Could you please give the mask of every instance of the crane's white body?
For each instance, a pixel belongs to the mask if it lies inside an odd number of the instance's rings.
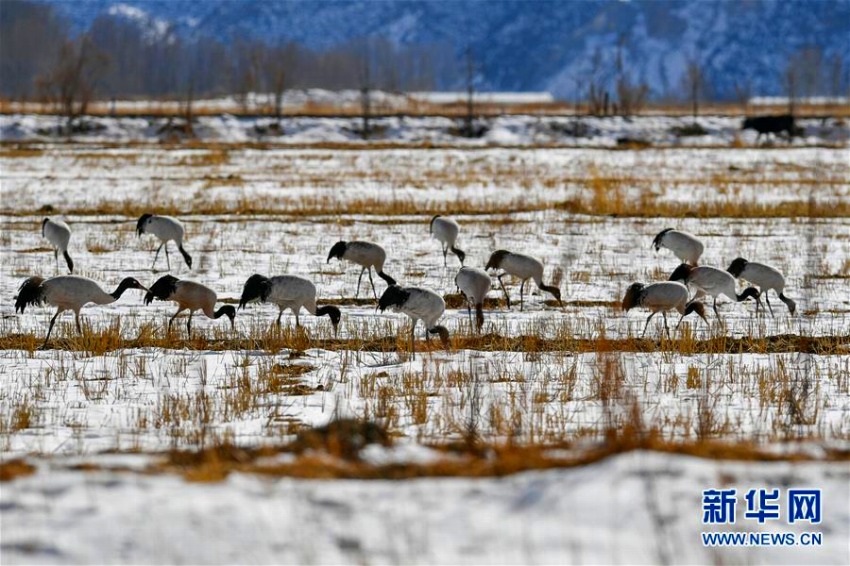
[[[396,311],[405,314],[412,319],[414,328],[420,319],[424,322],[426,330],[433,328],[445,311],[445,300],[438,294],[428,289],[417,287],[406,287],[402,289],[410,295],[404,304],[391,307]]]
[[[207,318],[217,319],[224,315],[228,315],[233,328],[235,315],[235,308],[231,305],[225,305],[215,312],[215,305],[217,301],[217,294],[210,288],[200,283],[189,280],[182,280],[170,275],[166,275],[154,283],[145,298],[145,303],[149,304],[155,299],[177,302],[178,310],[169,320],[168,325],[169,330],[174,320],[181,312],[188,310],[187,332],[191,337],[191,322],[195,311],[201,311]]]
[[[654,243],[656,251],[661,247],[671,250],[680,261],[696,266],[704,250],[704,244],[695,236],[687,232],[676,230],[668,230],[658,235]]]
[[[132,288],[146,290],[135,278],[124,278],[113,293],[108,293],[92,280],[78,275],[60,276],[45,280],[37,276],[26,279],[20,287],[15,305],[16,312],[24,313],[27,305],[40,305],[46,303],[57,308],[55,315],[51,319],[46,337],[42,348],[46,346],[56,320],[62,312],[69,310],[74,311],[77,330],[81,334],[80,311],[82,307],[90,303],[101,305],[109,304],[118,300],[125,290]]]
[[[532,278],[539,287],[543,282],[544,265],[539,260],[523,254],[515,253],[508,253],[501,261],[500,268],[509,274],[524,281]]]
[[[175,285],[175,291],[169,296],[169,300],[176,302],[179,308],[175,317],[183,311],[190,310],[190,315],[197,311],[201,311],[209,318],[215,318],[215,305],[217,301],[217,294],[212,289],[198,282],[187,280],[179,280]]]
[[[682,283],[670,281],[665,281],[644,286],[640,283],[635,283],[630,286],[623,301],[623,308],[627,311],[636,307],[648,308],[652,312],[647,319],[643,331],[644,336],[652,318],[660,311],[663,316],[665,329],[669,337],[669,328],[667,324],[667,311],[675,309],[681,314],[680,323],[689,312],[697,312],[705,321],[704,309],[703,305],[696,301],[689,302],[689,292],[687,287]]]
[[[752,296],[756,302],[757,310],[760,305],[759,294],[758,290],[753,287],[749,287],[740,294],[736,292],[735,278],[728,272],[717,268],[706,266],[693,267],[683,262],[671,275],[670,280],[675,281],[684,281],[684,283],[697,289],[696,299],[705,294],[714,297],[713,309],[716,315],[720,318],[717,308],[717,298],[724,295],[734,302],[741,302]]]
[[[758,288],[759,297],[764,296],[773,317],[772,306],[769,299],[769,291],[774,290],[781,301],[785,303],[792,315],[796,312],[796,303],[784,295],[785,283],[784,276],[776,269],[767,265],[755,262],[750,262],[742,258],[736,258],[727,270],[733,276],[749,282]]]
[[[384,273],[383,269],[386,258],[386,251],[380,246],[371,242],[359,241],[339,241],[332,247],[328,257],[328,262],[335,257],[341,260],[346,260],[361,266],[355,297],[359,296],[359,291],[363,274],[368,271],[370,281],[375,299],[378,299],[372,276],[373,267],[378,275],[390,285],[396,284],[395,280]]]
[[[453,219],[448,217],[438,216],[432,220],[430,228],[431,235],[446,247],[452,247],[456,244],[460,229],[459,224]]]
[[[154,235],[164,244],[170,241],[174,241],[178,246],[182,246],[185,233],[184,225],[176,218],[168,216],[153,215],[146,220],[142,227],[143,232]]]
[[[65,258],[70,271],[73,272],[73,263],[68,253],[69,244],[72,233],[69,226],[63,221],[50,218],[45,218],[42,224],[42,236],[51,244],[54,249],[54,256],[57,263],[58,270],[58,254],[61,253]]]
[[[444,258],[444,265],[447,265],[447,255],[449,250],[456,254],[463,265],[465,257],[465,253],[461,250],[456,248],[456,244],[460,229],[459,224],[452,218],[437,215],[432,218],[429,229],[432,236],[440,242]]]
[[[677,282],[666,281],[651,284],[646,286],[641,293],[639,299],[639,305],[654,312],[661,312],[676,309],[680,314],[684,314],[686,305],[688,303],[689,295],[688,289],[684,284]]]
[[[185,230],[182,223],[177,219],[170,216],[150,215],[145,214],[141,217],[137,225],[137,230],[139,237],[143,233],[147,233],[152,234],[159,239],[161,245],[157,248],[151,269],[154,269],[160,251],[164,246],[168,269],[170,270],[170,261],[168,249],[168,242],[174,241],[187,266],[191,269],[192,265],[192,258],[183,247],[183,242],[185,234]]]
[[[485,271],[477,268],[467,267],[461,267],[455,278],[455,282],[459,289],[464,295],[469,303],[473,305],[481,305],[491,289],[491,276]]]
[[[117,299],[105,291],[94,281],[88,278],[78,276],[69,275],[60,276],[45,280],[42,284],[44,300],[48,303],[57,307],[59,313],[69,309],[78,315],[82,307],[90,303],[101,305],[111,304]]]
[[[734,276],[725,271],[717,268],[706,266],[694,267],[686,283],[690,285],[702,292],[715,298],[724,295],[733,301],[738,301]]]
[[[484,322],[483,311],[483,302],[491,288],[491,276],[485,271],[480,269],[468,267],[462,267],[458,272],[455,278],[456,285],[463,294],[467,303],[468,313],[471,318],[471,306],[474,306],[476,310],[476,327],[479,333]]]
[[[346,243],[346,248],[342,258],[365,268],[373,268],[377,271],[383,271],[383,267],[386,260],[386,252],[380,245],[369,242],[361,241],[350,241]]]
[[[310,314],[315,315],[317,310],[316,297],[317,293],[315,285],[309,279],[293,275],[281,275],[270,277],[271,291],[266,301],[274,303],[280,307],[281,313],[288,308],[295,316],[298,324],[299,311],[303,306]]]
[[[763,292],[770,290],[774,290],[777,294],[783,294],[785,287],[785,280],[783,275],[776,269],[770,266],[764,264],[753,262],[747,262],[746,266],[739,276],[739,278],[749,282],[757,287]]]
[[[543,281],[543,264],[538,260],[527,255],[501,250],[497,250],[491,254],[485,269],[502,269],[503,271],[497,278],[505,296],[508,308],[510,308],[510,298],[504,285],[502,278],[506,273],[520,279],[520,306],[523,311],[524,297],[524,285],[528,279],[533,279],[540,290],[551,294],[561,303],[560,291],[557,287],[546,285]]]

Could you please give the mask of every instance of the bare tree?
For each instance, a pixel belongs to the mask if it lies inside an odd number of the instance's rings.
[[[704,88],[704,79],[701,65],[696,58],[692,58],[687,64],[685,75],[683,77],[685,89],[689,97],[692,107],[692,111],[694,123],[696,123],[699,112],[699,108],[700,96]]]
[[[616,62],[617,79],[616,86],[620,114],[624,116],[630,116],[637,113],[645,106],[649,92],[649,87],[644,83],[637,83],[632,81],[630,74],[626,71],[623,56],[627,39],[623,33],[618,42]]]
[[[37,81],[38,86],[47,98],[57,103],[66,121],[65,128],[68,135],[73,132],[74,121],[85,115],[96,90],[98,81],[108,64],[108,58],[96,48],[87,34],[76,40],[68,40],[62,43],[54,67]]]
[[[295,74],[297,61],[299,55],[297,46],[293,43],[285,44],[267,50],[263,67],[265,80],[273,98],[273,110],[278,130],[280,130],[283,110],[283,102],[286,91],[291,88]]]
[[[466,104],[466,113],[465,118],[464,133],[466,137],[474,137],[474,119],[475,71],[475,64],[471,47],[468,45],[466,49],[466,89],[467,93]]]
[[[608,115],[609,98],[607,90],[605,88],[602,76],[603,62],[603,56],[598,46],[590,60],[590,68],[587,75],[588,93],[588,111],[591,115],[598,116]]]
[[[752,96],[753,89],[752,80],[748,77],[746,80],[734,83],[734,88],[735,96],[738,102],[743,109],[745,114],[749,114],[749,103]]]
[[[371,126],[370,122],[372,102],[373,76],[371,50],[368,37],[363,43],[359,64],[361,103],[361,118],[362,122],[361,131],[361,136],[365,139],[369,139],[371,132]]]

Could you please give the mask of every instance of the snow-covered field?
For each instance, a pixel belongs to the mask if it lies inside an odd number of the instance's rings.
[[[850,447],[850,219],[850,156],[847,150],[810,147],[767,149],[672,148],[622,152],[598,148],[295,149],[121,147],[46,143],[0,149],[0,298],[0,460],[25,457],[38,472],[0,485],[0,557],[4,563],[163,562],[337,563],[341,562],[846,563],[850,529],[848,462],[822,456]],[[805,454],[812,462],[738,463],[641,452],[617,456],[592,465],[492,479],[432,479],[400,482],[312,481],[233,474],[224,483],[193,484],[168,474],[77,470],[76,465],[120,461],[132,468],[146,466],[171,448],[193,449],[220,438],[245,447],[281,444],[297,430],[345,417],[375,420],[393,434],[394,449],[370,448],[366,460],[436,458],[426,446],[460,440],[472,430],[483,442],[564,443],[594,447],[607,432],[634,423],[636,412],[644,426],[670,441],[752,442],[764,450]],[[288,313],[281,333],[270,329],[278,309],[257,304],[240,311],[232,334],[225,320],[193,319],[197,340],[187,340],[181,323],[168,343],[162,342],[173,304],[142,305],[142,293],[130,290],[114,305],[84,309],[86,339],[76,338],[70,313],[57,323],[52,349],[34,352],[54,311],[47,306],[16,315],[12,299],[25,276],[56,274],[54,259],[38,229],[44,215],[64,216],[74,231],[70,252],[80,273],[112,289],[126,275],[152,285],[153,237],[136,237],[135,221],[146,209],[178,214],[186,225],[192,271],[171,253],[172,274],[209,284],[225,302],[237,300],[248,275],[292,273],[312,278],[322,300],[338,303],[344,315],[336,337],[327,319],[301,314],[306,334],[296,334]],[[438,243],[427,235],[432,213],[449,211],[460,221],[468,265],[483,267],[493,249],[506,248],[535,255],[564,296],[563,309],[533,289],[522,312],[503,303],[487,309],[484,333],[491,337],[477,342],[464,309],[450,307],[442,318],[456,342],[449,352],[419,340],[415,361],[405,352],[408,322],[402,314],[376,313],[367,282],[355,302],[356,267],[325,259],[336,240],[366,239],[385,245],[389,258],[384,270],[403,283],[455,294],[456,257],[445,268]],[[652,320],[646,341],[637,340],[648,312],[622,312],[617,306],[630,282],[665,280],[679,262],[669,252],[650,249],[653,236],[668,225],[691,231],[707,244],[702,263],[725,268],[737,256],[774,265],[786,275],[788,295],[798,302],[795,317],[773,296],[774,316],[755,316],[753,303],[720,302],[721,325],[709,308],[710,328],[694,316],[686,320],[681,341],[661,341],[662,321]],[[699,540],[701,490],[717,487],[819,487],[825,492],[824,545],[810,548],[706,549]],[[99,350],[98,339],[114,330],[133,347]],[[801,346],[796,337],[810,337],[817,346]],[[507,290],[517,299],[520,282],[511,282]]]
[[[558,117],[518,115],[479,119],[476,123],[485,130],[481,138],[469,139],[456,134],[461,121],[445,117],[388,117],[372,119],[370,141],[412,145],[509,146],[544,146],[613,147],[621,140],[667,147],[757,145],[757,133],[751,130],[741,131],[742,117],[702,116],[697,121],[704,131],[703,135],[690,135],[682,132],[694,124],[692,117],[641,116],[632,118],[614,117]],[[282,123],[282,131],[268,129],[274,120],[270,118],[244,118],[226,114],[197,117],[193,125],[194,134],[199,140],[223,142],[266,142],[295,145],[339,143],[363,143],[361,118],[307,117],[287,117]],[[93,117],[85,120],[90,132],[73,136],[76,142],[153,142],[172,139],[172,134],[163,128],[169,120],[162,118],[124,117]],[[65,119],[60,116],[11,114],[0,116],[0,141],[53,141],[64,138]],[[789,142],[784,138],[776,144],[800,147],[828,144],[845,144],[850,138],[850,128],[842,118],[800,119],[796,124],[803,129],[802,134]]]

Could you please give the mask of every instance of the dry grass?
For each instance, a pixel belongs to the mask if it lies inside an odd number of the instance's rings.
[[[820,336],[813,337],[790,334],[759,337],[729,337],[724,335],[698,340],[685,331],[676,339],[624,338],[608,338],[603,335],[595,338],[573,338],[570,328],[556,329],[557,338],[544,338],[537,335],[503,336],[498,334],[474,335],[452,335],[450,347],[454,350],[587,353],[592,352],[673,352],[684,355],[705,354],[754,354],[807,353],[821,355],[839,355],[847,353],[850,335]],[[398,335],[382,336],[375,334],[361,338],[313,338],[306,330],[274,327],[270,330],[253,329],[248,338],[228,336],[229,332],[217,328],[209,338],[197,331],[190,340],[175,332],[167,336],[153,332],[152,326],[143,326],[136,338],[122,339],[118,330],[120,322],[116,319],[108,328],[96,331],[87,330],[82,336],[51,337],[50,348],[100,355],[125,349],[150,348],[214,351],[259,349],[272,352],[284,350],[302,350],[313,348],[335,351],[391,352],[407,348],[407,331],[403,329]],[[0,335],[0,349],[34,351],[41,345],[43,337],[28,333]],[[417,351],[437,351],[442,348],[437,340],[416,342]]]

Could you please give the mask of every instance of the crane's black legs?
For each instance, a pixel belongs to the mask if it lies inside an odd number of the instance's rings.
[[[82,334],[82,330],[81,325],[79,312],[75,312],[75,319],[77,331],[81,336]]]
[[[170,273],[170,262],[168,248],[167,242],[164,243],[165,249],[165,253],[167,261],[167,268]]]
[[[769,290],[767,290],[763,292],[765,296],[765,300],[769,308],[769,310],[771,314],[771,316],[775,318],[774,314],[772,310],[772,307],[769,301]],[[758,306],[758,301],[757,304]]]
[[[173,322],[177,317],[184,309],[180,309],[170,318],[167,327],[169,333]]]
[[[368,270],[369,278],[369,279],[373,292],[373,293],[374,298],[377,302],[378,298],[372,275],[372,269],[370,266]]]
[[[192,316],[194,311],[189,310],[191,311],[190,312],[187,322],[187,329],[188,337],[191,338],[191,324]]]
[[[524,284],[526,280],[521,281],[520,294],[520,299],[521,313],[523,310],[523,306],[524,300],[523,296],[524,292]]]
[[[414,320],[411,326],[411,349],[412,359],[415,359],[415,329],[416,321]]]
[[[666,315],[666,311],[662,311],[662,315],[663,315],[665,329],[668,339],[671,339],[670,331],[669,330],[668,323]]]
[[[157,248],[152,266],[151,265],[151,270],[153,271],[155,267],[156,262],[158,258],[158,256],[164,244],[165,243],[161,243],[159,247]]]
[[[57,310],[56,314],[52,318],[49,325],[48,332],[44,341],[40,349],[45,350],[47,345],[53,328],[56,320],[61,313],[61,310]]]
[[[503,282],[502,277],[507,273],[503,273],[499,275],[498,274],[497,278],[499,282],[505,296],[507,304],[507,308],[510,309],[510,299],[507,291]]]
[[[280,307],[279,314],[276,321],[276,326],[279,328],[281,325],[281,319],[284,308],[282,307]]]
[[[645,326],[642,333],[641,337],[642,339],[645,335],[649,323],[652,318],[658,312],[652,312],[647,319]]]
[[[367,267],[363,267],[361,270],[358,280],[357,288],[356,291],[355,298],[359,298],[359,291],[362,279],[362,275],[363,275]]]

